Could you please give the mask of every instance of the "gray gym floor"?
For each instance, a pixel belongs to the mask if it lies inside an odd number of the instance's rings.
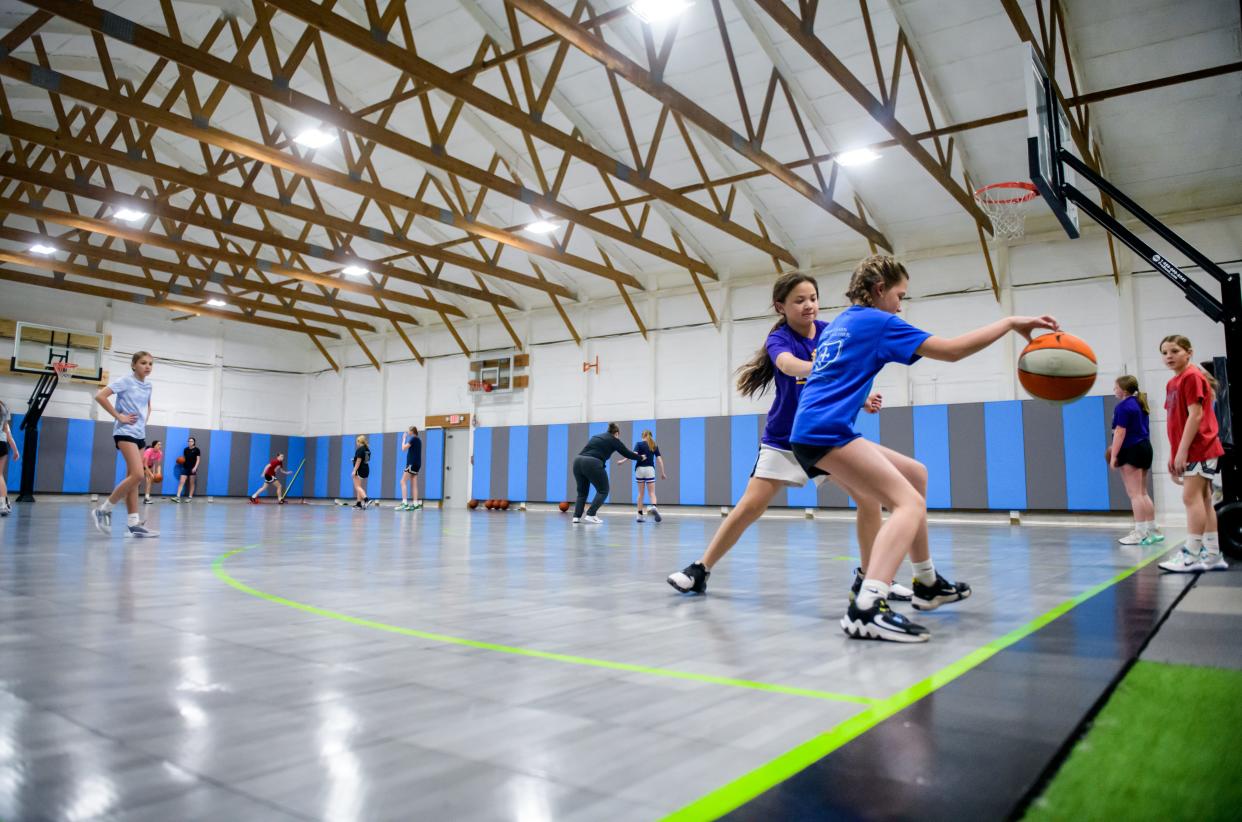
[[[82,501],[41,501],[0,522],[0,819],[198,819],[658,819],[932,676],[1152,555],[1150,550],[1117,546],[1123,528],[932,524],[933,554],[945,575],[972,583],[973,597],[920,618],[934,633],[930,644],[910,646],[847,641],[838,626],[856,554],[850,522],[771,517],[752,529],[712,576],[707,597],[678,596],[663,578],[696,558],[720,522],[716,517],[678,516],[641,524],[609,505],[603,526],[571,526],[567,515],[545,512],[358,511],[332,506],[209,504],[145,506],[160,540],[136,541],[103,536],[92,528]]]

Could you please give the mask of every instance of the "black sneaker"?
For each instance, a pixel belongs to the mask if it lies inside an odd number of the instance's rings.
[[[924,627],[912,622],[902,614],[893,611],[886,600],[878,599],[870,609],[862,610],[854,600],[849,603],[847,613],[840,622],[843,630],[848,637],[858,639],[870,639],[906,643],[927,642],[930,638],[930,632]]]
[[[923,611],[931,611],[943,605],[969,598],[971,591],[970,585],[963,582],[950,582],[937,573],[935,582],[931,585],[923,585],[916,579],[913,583],[913,596],[912,605],[915,609]]]
[[[893,581],[890,585],[890,591],[887,598],[889,601],[904,602],[910,601],[912,597],[912,590]],[[849,601],[853,602],[860,590],[863,580],[863,576],[860,568],[856,568],[854,574],[854,579],[850,590]]]
[[[706,582],[711,573],[702,564],[695,562],[684,569],[669,576],[666,581],[680,593],[695,593],[702,594],[706,592]]]
[[[657,508],[653,505],[648,508],[648,512],[652,517],[656,523],[662,522],[662,517]]]

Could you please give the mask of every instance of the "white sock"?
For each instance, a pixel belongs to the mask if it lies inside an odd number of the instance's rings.
[[[890,584],[872,579],[864,579],[860,591],[856,599],[857,607],[863,610],[869,609],[879,600],[886,600],[890,592]]]
[[[110,512],[114,507],[110,500],[105,499],[100,505],[98,510],[105,512]]]
[[[1206,532],[1202,538],[1202,546],[1209,553],[1219,553],[1220,551],[1218,532]]]
[[[136,526],[140,524],[140,516],[137,514],[128,514],[127,519],[127,525],[130,527]]]
[[[1185,548],[1188,552],[1197,554],[1199,550],[1203,545],[1203,536],[1196,534],[1188,534],[1185,545]]]
[[[1144,521],[1140,522],[1135,522],[1135,532],[1141,537],[1147,536],[1150,532],[1148,527],[1148,523]]]
[[[931,585],[935,583],[936,577],[936,573],[933,562],[930,559],[923,562],[912,562],[912,566],[915,580],[924,585]]]

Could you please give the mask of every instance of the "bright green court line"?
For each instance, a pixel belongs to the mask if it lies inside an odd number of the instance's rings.
[[[213,561],[212,570],[216,577],[238,591],[266,601],[361,627],[443,643],[544,660],[741,688],[839,702],[873,705],[880,701],[876,698],[689,672],[551,652],[486,642],[408,628],[365,619],[270,594],[243,583],[228,574],[223,567],[226,561],[239,554],[260,546],[249,545],[222,554]]]
[[[1120,582],[1168,552],[1169,548],[1163,545],[1159,552],[1145,558],[1134,566],[1060,604],[1022,626],[979,648],[915,684],[846,719],[829,730],[665,817],[663,822],[687,822],[691,820],[714,820],[735,809],[769,789],[791,777],[888,718],[977,666],[995,654],[1033,633],[1099,593]]]

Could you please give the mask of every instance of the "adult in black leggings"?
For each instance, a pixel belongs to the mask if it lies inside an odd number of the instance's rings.
[[[577,490],[573,521],[577,524],[583,517],[583,511],[590,488],[594,486],[596,494],[586,515],[586,522],[598,522],[595,515],[609,494],[610,487],[605,465],[614,452],[628,459],[637,461],[639,456],[627,448],[620,438],[620,428],[614,423],[610,423],[606,434],[599,434],[592,437],[574,460],[573,469]]]

